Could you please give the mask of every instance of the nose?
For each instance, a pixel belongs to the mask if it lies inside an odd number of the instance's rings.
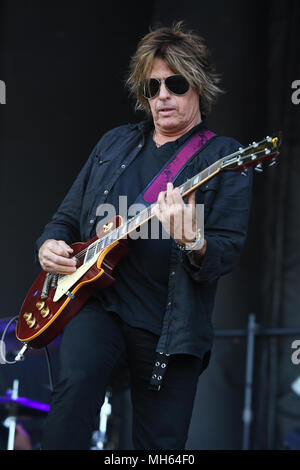
[[[170,93],[166,86],[164,81],[161,81],[160,89],[159,92],[158,96],[162,101],[170,96]]]

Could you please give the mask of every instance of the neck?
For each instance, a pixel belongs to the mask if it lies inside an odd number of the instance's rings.
[[[199,117],[193,121],[183,128],[179,129],[162,129],[158,126],[155,126],[154,132],[153,134],[153,138],[157,146],[159,146],[163,145],[168,142],[176,140],[188,132],[194,127],[202,122],[201,116],[199,113]]]

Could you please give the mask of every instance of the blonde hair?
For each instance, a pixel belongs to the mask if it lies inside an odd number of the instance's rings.
[[[159,58],[163,59],[174,73],[183,75],[194,89],[199,92],[200,106],[201,112],[207,115],[211,110],[211,107],[218,95],[223,92],[217,85],[221,79],[215,73],[210,60],[210,52],[203,37],[191,31],[184,31],[182,21],[175,24],[171,27],[161,27],[151,31],[147,35],[143,37],[139,43],[135,54],[132,56],[129,67],[129,73],[126,84],[136,101],[135,110],[142,110],[149,114],[150,110],[148,100],[142,95],[141,86],[142,81],[149,77],[152,69],[154,59]]]

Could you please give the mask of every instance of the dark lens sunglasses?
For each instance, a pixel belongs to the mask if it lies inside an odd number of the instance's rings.
[[[155,78],[151,78],[144,80],[141,84],[141,91],[144,97],[148,99],[154,98],[159,92],[161,86],[161,82],[164,82],[167,89],[172,93],[176,95],[183,95],[187,93],[190,86],[187,80],[181,75],[172,75],[162,80]]]

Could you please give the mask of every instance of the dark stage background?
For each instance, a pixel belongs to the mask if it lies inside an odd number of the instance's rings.
[[[246,328],[250,312],[255,314],[257,323],[263,327],[299,327],[300,292],[299,287],[300,248],[299,243],[300,105],[292,102],[292,82],[300,79],[299,44],[300,3],[296,0],[250,1],[178,1],[124,2],[120,1],[100,2],[89,0],[81,4],[67,1],[3,0],[0,4],[0,79],[6,82],[6,104],[0,106],[0,179],[2,268],[0,318],[6,319],[16,315],[29,287],[40,269],[33,261],[33,244],[62,199],[95,144],[104,132],[120,124],[139,120],[123,86],[130,56],[135,50],[138,40],[148,31],[149,25],[169,24],[176,20],[185,20],[187,26],[198,31],[207,39],[217,71],[222,75],[225,94],[219,100],[208,120],[209,127],[217,133],[234,137],[244,145],[279,130],[283,131],[284,143],[279,164],[256,176],[248,239],[239,264],[233,272],[221,280],[214,315],[215,329]],[[242,445],[246,341],[245,337],[216,338],[210,367],[200,378],[188,443],[188,449],[240,449]],[[291,361],[291,344],[300,334],[281,337],[258,336],[255,346],[253,409],[250,444],[253,449],[280,449],[284,447],[285,436],[300,425],[300,398],[290,387],[300,374],[300,368]],[[24,363],[14,366],[0,365],[0,394],[4,394],[15,376],[20,379],[20,393],[31,398],[49,402],[46,363],[42,352],[30,352]],[[130,403],[128,390],[120,396],[121,431],[120,448],[130,449]],[[57,348],[54,343],[51,347],[55,373],[57,369]],[[32,422],[25,425],[34,433],[39,425]],[[9,347],[17,347],[12,338]]]

